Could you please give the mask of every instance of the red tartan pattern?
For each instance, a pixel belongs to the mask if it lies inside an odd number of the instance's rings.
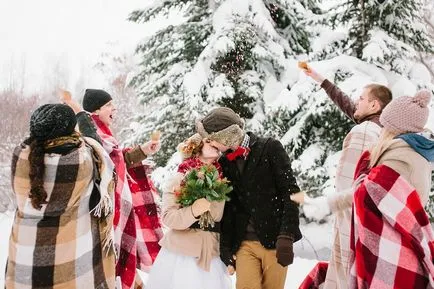
[[[115,165],[117,176],[117,181],[115,193],[115,212],[114,217],[115,247],[117,251],[116,276],[120,278],[120,287],[124,289],[137,288],[138,284],[142,284],[141,277],[136,273],[136,268],[148,270],[160,248],[158,242],[161,238],[162,234],[160,225],[152,221],[152,229],[148,230],[145,227],[144,220],[147,213],[151,213],[151,219],[157,218],[157,210],[152,210],[151,197],[145,197],[150,194],[149,186],[144,186],[143,180],[134,180],[129,176],[127,171],[123,152],[120,148],[118,142],[113,136],[109,128],[100,120],[98,116],[93,114],[92,118],[96,126],[98,135],[102,138],[104,149],[108,152]],[[140,167],[130,170],[137,177],[145,176],[147,180],[146,174],[142,174]],[[141,207],[145,204],[150,206],[145,213]],[[152,230],[152,234],[146,235]],[[158,234],[158,240],[154,239]],[[139,215],[135,215],[138,210]],[[133,186],[134,190],[129,188]],[[149,247],[143,245],[148,245],[149,240]]]
[[[320,289],[322,284],[324,284],[327,272],[328,266],[328,262],[318,262],[308,275],[303,281],[301,285],[300,284],[299,289]]]
[[[161,223],[159,216],[159,210],[154,200],[154,199],[158,197],[156,190],[151,181],[147,176],[145,166],[140,166],[128,169],[129,177],[129,185],[132,195],[133,205],[134,209],[137,234],[137,267],[143,271],[148,272],[160,250],[159,242],[163,236],[163,233]]]
[[[368,175],[357,189],[354,196],[350,246],[352,252],[349,288],[434,288],[434,266],[433,262],[434,250],[434,235],[427,215],[422,205],[418,194],[412,186],[394,170],[384,165],[381,165],[370,170]],[[356,171],[360,172],[367,171],[362,168],[367,164],[366,159],[370,155],[364,154]]]

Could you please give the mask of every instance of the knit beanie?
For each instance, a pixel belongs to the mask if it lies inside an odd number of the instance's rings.
[[[231,109],[226,107],[225,107],[221,107],[214,109],[206,115],[203,119],[196,121],[196,130],[203,138],[207,138],[218,142],[224,145],[232,147],[238,145],[242,142],[244,135],[244,120],[237,114]]]
[[[77,122],[75,113],[69,106],[62,104],[45,104],[36,109],[31,116],[30,121],[30,136],[36,139],[44,141],[45,140],[52,139],[63,136],[71,135],[74,131]]]
[[[104,105],[110,101],[112,100],[112,98],[110,94],[103,90],[99,89],[86,89],[83,99],[83,109],[86,111],[91,113],[99,109]]]
[[[413,132],[422,132],[428,120],[429,112],[428,105],[433,94],[428,90],[419,90],[414,97],[404,96],[394,99],[387,105],[381,114],[380,119],[380,123],[388,130],[399,134]]]

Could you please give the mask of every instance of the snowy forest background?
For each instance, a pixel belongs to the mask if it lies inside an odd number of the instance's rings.
[[[108,42],[97,56],[89,61],[91,68],[79,70],[78,77],[71,78],[69,68],[57,63],[45,68],[51,74],[46,74],[42,85],[35,89],[26,76],[25,59],[3,67],[3,74],[7,75],[0,88],[1,141],[0,150],[0,190],[10,190],[9,163],[13,147],[27,135],[29,116],[34,108],[43,103],[57,101],[55,92],[58,87],[70,89],[79,101],[87,87],[96,86],[108,90],[114,97],[118,109],[115,132],[118,138],[126,145],[138,144],[148,139],[151,131],[155,129],[162,131],[162,150],[155,156],[158,166],[153,175],[156,184],[160,186],[169,170],[180,160],[174,155],[177,144],[193,133],[194,120],[216,106],[229,106],[247,120],[247,128],[259,134],[276,137],[282,142],[293,161],[293,167],[301,187],[312,195],[333,194],[334,170],[339,156],[343,138],[353,125],[333,105],[319,86],[305,76],[297,67],[298,60],[308,61],[313,68],[319,71],[356,99],[364,85],[373,82],[387,85],[395,96],[412,95],[419,88],[434,89],[434,2],[430,0],[403,1],[399,0],[299,0],[147,0],[141,9],[128,11],[125,17],[132,23],[137,23],[136,38],[140,40],[128,48],[117,42]],[[98,75],[98,82],[88,83],[89,75]],[[427,206],[434,217],[434,203],[432,199]],[[434,130],[434,117],[431,116],[428,126]]]
[[[26,137],[30,115],[37,106],[49,102],[57,102],[56,92],[58,88],[68,89],[79,102],[86,88],[103,88],[112,94],[117,108],[114,133],[125,145],[138,144],[148,139],[151,131],[157,129],[162,131],[162,149],[154,158],[158,165],[152,175],[157,187],[161,185],[170,171],[180,160],[175,151],[177,144],[193,133],[194,120],[218,105],[230,106],[246,119],[248,129],[265,136],[273,136],[282,142],[293,161],[293,168],[302,189],[313,195],[333,194],[334,176],[343,138],[353,125],[333,105],[318,85],[304,75],[296,65],[299,60],[305,61],[356,99],[365,84],[374,82],[388,85],[395,97],[414,94],[420,88],[434,89],[434,1],[427,0],[140,0],[60,1],[0,0],[0,87],[0,193],[10,190],[10,161],[13,148]],[[295,244],[295,263],[289,267],[286,288],[296,288],[318,260],[327,260],[330,252],[331,230],[331,216],[319,220],[306,218],[301,210],[303,239]],[[4,272],[8,239],[5,233],[0,240],[0,271]],[[0,214],[0,228],[4,233],[11,229],[12,214]],[[434,220],[434,195],[426,207]],[[434,131],[434,115],[430,115],[428,127]],[[0,288],[4,280],[0,274]]]

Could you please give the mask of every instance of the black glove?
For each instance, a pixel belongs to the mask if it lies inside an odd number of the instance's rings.
[[[294,256],[293,249],[293,238],[290,236],[285,235],[281,235],[277,237],[276,246],[276,253],[277,261],[280,265],[284,267],[289,265],[293,263]]]

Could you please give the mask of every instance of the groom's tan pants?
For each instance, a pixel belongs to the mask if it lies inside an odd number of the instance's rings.
[[[277,263],[276,250],[266,249],[257,241],[243,241],[236,255],[236,289],[283,289],[285,282],[287,270],[287,267],[283,267]]]

